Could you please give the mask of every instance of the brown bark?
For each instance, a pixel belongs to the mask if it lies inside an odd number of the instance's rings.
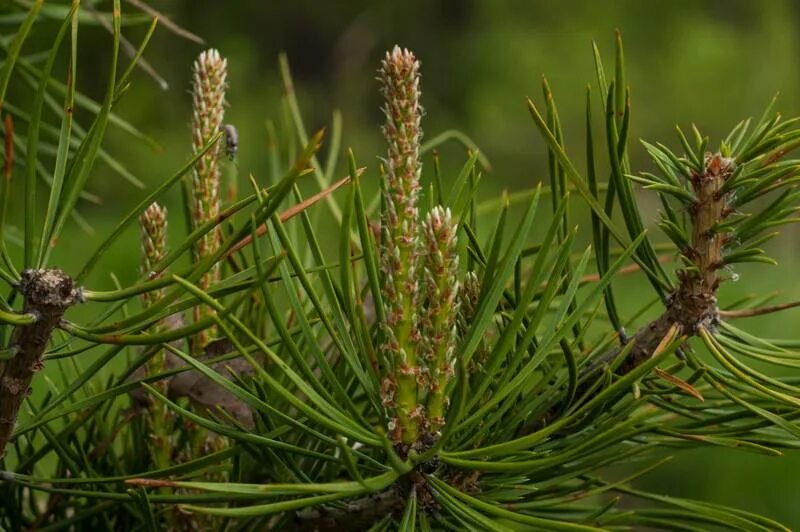
[[[10,345],[16,347],[17,353],[14,357],[0,363],[0,456],[2,456],[14,428],[19,410],[25,397],[29,394],[29,388],[33,375],[42,368],[42,356],[54,330],[67,308],[82,300],[82,291],[73,284],[72,279],[59,269],[30,269],[22,272],[22,277],[17,288],[24,296],[24,312],[37,316],[34,324],[17,326],[13,332]]]

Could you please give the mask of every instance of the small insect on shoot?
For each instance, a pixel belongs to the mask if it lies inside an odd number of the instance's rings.
[[[229,161],[234,161],[238,152],[239,136],[236,127],[231,124],[224,124],[222,128],[225,135],[225,151]]]

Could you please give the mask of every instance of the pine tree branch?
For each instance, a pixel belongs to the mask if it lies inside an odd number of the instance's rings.
[[[716,273],[724,264],[722,247],[726,234],[715,229],[730,213],[726,195],[720,192],[727,179],[731,177],[735,168],[734,161],[717,154],[706,154],[702,171],[692,175],[690,180],[696,200],[689,204],[688,209],[691,218],[692,234],[690,248],[682,250],[689,267],[678,272],[678,288],[666,299],[666,309],[662,314],[642,328],[629,340],[621,334],[622,344],[589,363],[582,373],[575,397],[582,397],[586,402],[603,389],[588,392],[604,376],[606,369],[614,363],[625,345],[630,341],[634,343],[629,353],[614,371],[619,376],[625,376],[652,357],[662,339],[673,325],[677,325],[679,334],[689,337],[698,335],[700,330],[713,328],[719,320],[720,315],[715,294],[721,280]],[[570,405],[560,401],[547,411],[543,419],[532,420],[520,430],[520,434],[527,434],[548,423]]]
[[[717,272],[723,266],[722,245],[726,235],[714,229],[729,213],[725,195],[719,192],[734,170],[733,161],[718,154],[706,156],[702,173],[694,174],[690,180],[697,199],[689,205],[692,229],[691,247],[683,252],[690,262],[690,267],[678,272],[679,286],[668,298],[666,312],[635,335],[636,344],[631,353],[621,365],[618,372],[623,375],[636,368],[649,357],[660,339],[673,322],[679,325],[679,334],[695,336],[701,328],[713,327],[720,317],[715,294],[720,282]],[[602,362],[608,362],[606,357]]]
[[[17,288],[24,296],[24,311],[37,317],[33,324],[17,326],[12,334],[11,345],[17,349],[17,354],[9,360],[0,362],[0,456],[2,456],[15,426],[19,410],[25,398],[29,395],[30,385],[34,373],[42,369],[42,356],[54,330],[69,307],[82,300],[82,290],[74,285],[72,279],[59,269],[30,269],[22,272],[22,277]]]

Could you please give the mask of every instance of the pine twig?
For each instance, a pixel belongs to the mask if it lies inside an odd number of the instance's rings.
[[[10,345],[17,349],[16,355],[8,360],[0,361],[0,457],[2,455],[13,431],[21,405],[30,392],[30,384],[34,374],[43,368],[42,356],[50,340],[53,331],[58,325],[67,309],[73,305],[83,300],[82,290],[74,285],[72,279],[59,269],[29,269],[22,272],[22,278],[17,288],[24,298],[24,311],[37,317],[33,324],[17,326],[14,330]]]

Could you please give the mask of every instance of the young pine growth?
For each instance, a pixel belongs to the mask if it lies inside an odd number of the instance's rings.
[[[383,350],[392,370],[383,379],[383,402],[393,413],[389,426],[395,443],[406,446],[434,440],[444,424],[447,405],[447,385],[454,371],[454,352],[457,340],[458,287],[457,227],[448,208],[435,206],[420,224],[417,203],[420,189],[421,115],[419,76],[419,63],[411,52],[396,46],[383,60],[380,72],[386,121],[383,132],[389,146],[381,223],[381,257],[384,276],[383,295],[386,319],[382,328],[386,337]]]
[[[429,431],[435,435],[445,423],[445,415],[449,400],[446,394],[448,382],[454,373],[456,343],[458,339],[457,335],[456,318],[458,314],[458,296],[459,292],[457,242],[457,225],[453,222],[450,210],[436,206],[428,213],[422,228],[422,243],[425,247],[422,263],[422,283],[421,292],[424,296],[426,303],[419,328],[420,344],[427,368],[427,376],[426,380],[428,393],[426,413]]]
[[[139,217],[142,263],[142,273],[149,277],[153,277],[155,273],[155,267],[166,257],[167,249],[166,243],[167,235],[167,208],[154,201]],[[164,293],[163,289],[145,292],[142,296],[146,308],[163,297]]]
[[[192,143],[195,153],[200,152],[219,132],[223,126],[226,101],[227,75],[227,60],[222,57],[216,49],[211,49],[201,53],[195,62],[192,83],[192,99],[193,105],[192,126]],[[212,149],[199,158],[195,166],[191,182],[192,208],[192,225],[196,228],[218,217],[220,210],[220,150]],[[197,262],[211,255],[219,249],[222,236],[219,226],[215,226],[198,241],[195,247],[195,261]],[[199,288],[206,290],[215,282],[219,280],[219,264],[214,264],[198,283]],[[195,339],[194,352],[198,354],[214,334],[214,328],[209,328],[199,333]],[[204,316],[213,315],[214,311],[207,307],[196,307],[195,312],[195,321]]]
[[[421,377],[417,346],[419,339],[416,333],[419,317],[417,305],[419,298],[418,272],[419,266],[418,202],[421,166],[421,126],[422,108],[420,102],[419,63],[411,52],[395,47],[382,61],[379,78],[384,102],[383,110],[386,118],[383,133],[388,145],[388,154],[386,160],[386,179],[384,183],[384,206],[381,218],[381,260],[384,277],[383,288],[383,299],[386,303],[386,321],[382,330],[386,338],[383,348],[394,373],[387,377],[384,386],[393,397],[384,397],[384,403],[394,405],[395,420],[391,428],[396,442],[414,443],[419,435],[419,424],[422,406],[418,404],[418,381]]]
[[[167,256],[167,208],[154,201],[139,217],[142,261],[142,273],[150,278],[154,275],[156,266]],[[146,406],[145,423],[152,455],[152,463],[158,468],[168,467],[171,462],[172,444],[171,438],[173,415],[163,404],[148,401]],[[146,376],[158,375],[167,370],[166,351],[160,348],[148,361],[145,367]],[[143,304],[146,309],[163,298],[164,289],[148,291],[142,294]],[[166,394],[168,381],[161,379],[151,384],[159,393]],[[157,332],[163,327],[160,323],[153,326],[153,331]]]

